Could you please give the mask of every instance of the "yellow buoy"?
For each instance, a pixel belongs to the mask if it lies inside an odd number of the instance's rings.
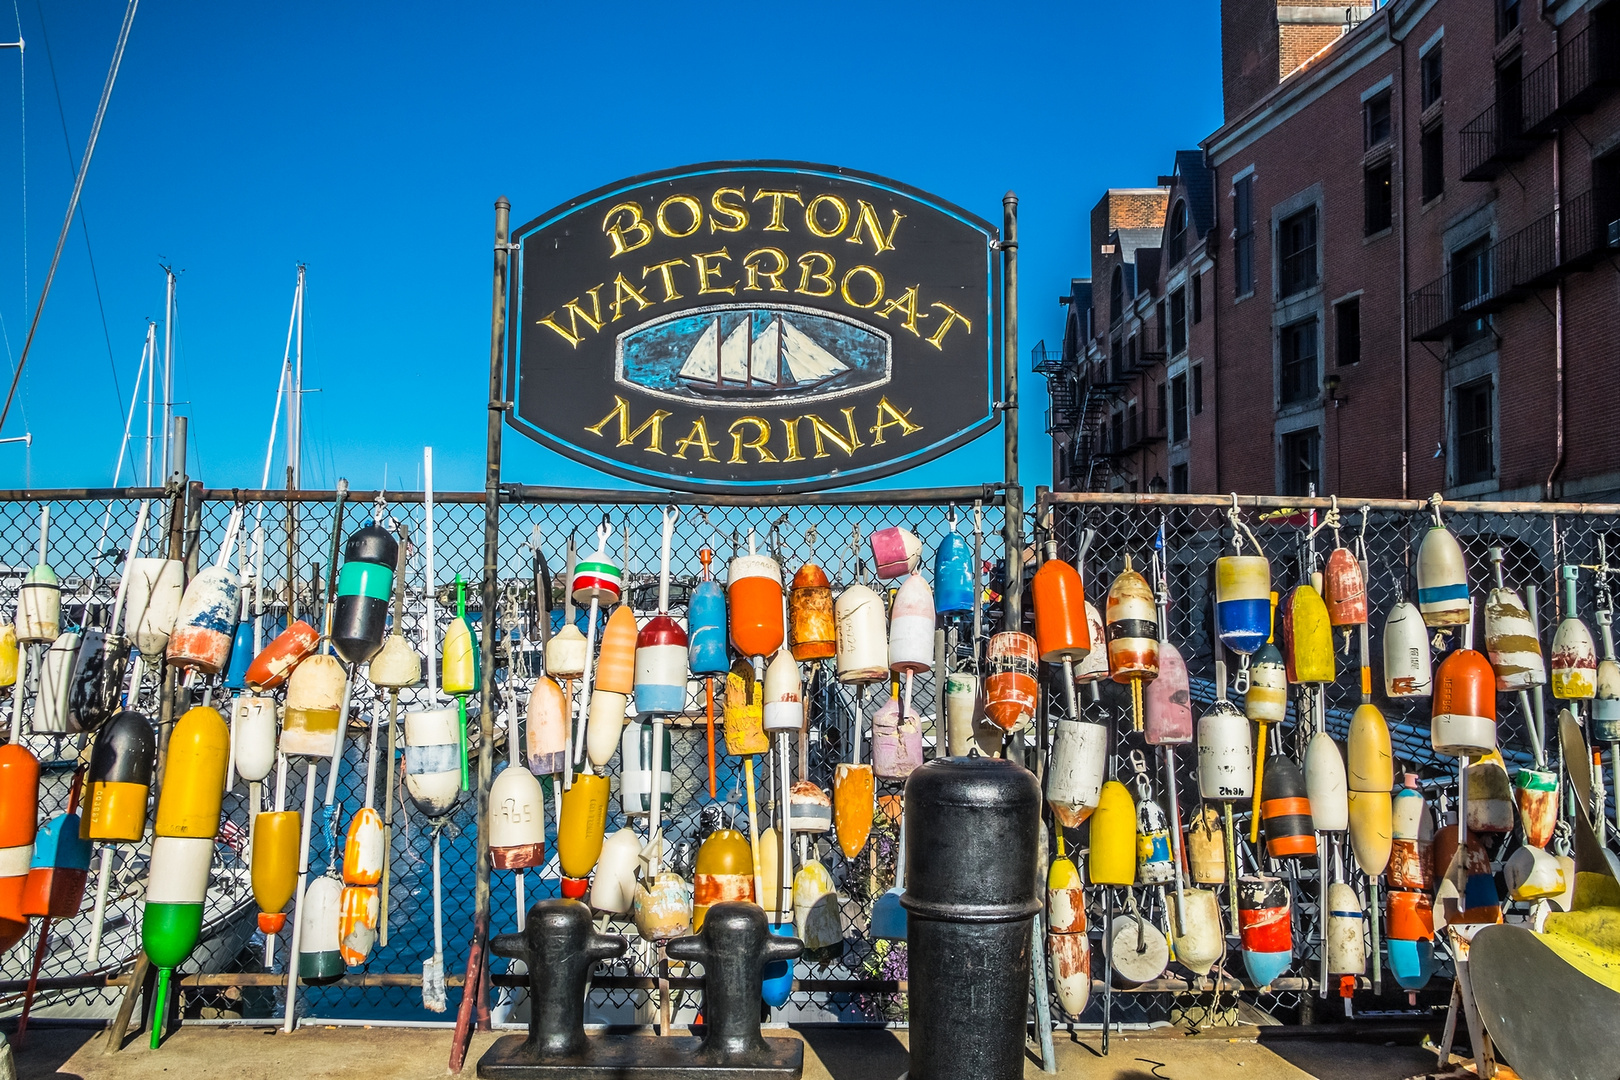
[[[155,832],[157,836],[211,838],[218,832],[229,750],[229,729],[222,715],[211,707],[199,706],[186,711],[171,734],[163,782],[156,811]]]
[[[1337,675],[1329,614],[1322,596],[1310,585],[1300,585],[1293,590],[1283,616],[1286,647],[1285,658],[1289,681],[1295,683],[1332,683]]]
[[[293,671],[287,682],[287,694],[280,748],[284,754],[314,757],[332,757],[337,750],[346,672],[334,655],[318,654],[305,658]]]
[[[1357,708],[1351,719],[1347,744],[1348,768],[1347,777],[1350,791],[1390,793],[1394,783],[1394,766],[1389,728],[1380,711],[1373,705],[1364,703]]]
[[[1358,866],[1371,877],[1381,874],[1387,866],[1392,852],[1393,840],[1393,798],[1389,791],[1358,791],[1353,789],[1348,792],[1349,830],[1352,850]]]
[[[14,685],[17,680],[19,648],[14,623],[6,622],[0,629],[0,687],[8,687]]]
[[[1118,781],[1110,780],[1103,785],[1097,809],[1091,816],[1090,878],[1093,884],[1130,886],[1135,883],[1137,866],[1137,819],[1135,803],[1128,789]]]
[[[572,786],[562,795],[556,843],[562,879],[561,888],[564,896],[573,899],[583,899],[587,889],[589,875],[601,855],[610,794],[610,784],[605,776],[581,774],[574,778]]]
[[[700,932],[708,910],[714,904],[726,901],[755,901],[752,853],[746,837],[734,829],[719,829],[709,835],[700,847],[695,861],[692,928],[694,933]]]
[[[254,898],[262,913],[270,915],[281,913],[291,899],[295,890],[298,870],[301,819],[298,811],[262,812],[254,818],[251,863],[251,881]]]

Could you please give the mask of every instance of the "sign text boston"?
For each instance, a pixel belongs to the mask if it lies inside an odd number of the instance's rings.
[[[972,439],[995,425],[994,392],[1000,385],[999,286],[992,225],[947,203],[888,180],[824,166],[760,162],[694,166],[616,183],[561,206],[516,231],[519,259],[511,279],[515,317],[509,323],[508,384],[516,406],[510,423],[546,446],[609,472],[656,486],[781,493],[857,483],[911,467]]]

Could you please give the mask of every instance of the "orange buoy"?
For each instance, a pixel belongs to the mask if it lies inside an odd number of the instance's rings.
[[[991,636],[987,648],[986,717],[1003,730],[1012,730],[1034,715],[1037,701],[1037,672],[1039,649],[1035,638],[1019,631],[1005,631]]]
[[[30,870],[38,823],[39,762],[32,753],[22,746],[14,742],[0,746],[0,920],[26,924],[27,920],[20,910],[22,894]]]
[[[1431,743],[1437,752],[1450,755],[1476,757],[1494,750],[1496,746],[1496,693],[1494,672],[1485,656],[1473,649],[1463,648],[1455,651],[1445,658],[1436,672],[1431,729]]]
[[[1324,598],[1326,603],[1330,624],[1335,627],[1345,627],[1365,624],[1368,620],[1367,597],[1365,581],[1358,561],[1348,548],[1338,547],[1330,553],[1323,571]]]
[[[319,639],[318,631],[301,620],[293,623],[273,640],[253,659],[244,676],[246,684],[258,693],[277,688],[286,680],[295,666],[314,650]]]
[[[781,568],[773,558],[756,554],[754,537],[751,531],[749,539],[749,554],[735,556],[728,565],[727,600],[731,640],[737,651],[751,658],[762,658],[774,654],[784,643],[785,633]]]
[[[836,627],[832,592],[826,572],[814,561],[807,561],[794,576],[788,597],[789,611],[790,650],[794,659],[802,662],[833,658],[836,653]]]

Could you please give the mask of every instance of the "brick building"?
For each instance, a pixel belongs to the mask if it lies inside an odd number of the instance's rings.
[[[1063,356],[1044,364],[1054,388],[1055,484],[1066,489],[1147,490],[1157,476],[1172,490],[1303,493],[1309,486],[1356,495],[1595,499],[1620,494],[1620,334],[1620,0],[1396,0],[1371,10],[1278,3],[1273,0],[1225,0],[1223,11],[1224,124],[1160,181],[1166,210],[1157,241],[1099,239],[1099,213],[1093,212],[1090,288],[1072,287]],[[1165,408],[1143,424],[1164,439],[1122,451],[1111,433],[1115,414],[1132,400]],[[1162,348],[1114,357],[1115,341],[1134,332]],[[1121,320],[1113,318],[1113,281],[1127,285]]]

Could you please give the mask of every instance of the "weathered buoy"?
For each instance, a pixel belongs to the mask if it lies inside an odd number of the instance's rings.
[[[922,542],[915,534],[901,527],[893,526],[873,531],[870,541],[878,576],[884,579],[898,578],[917,571],[921,563]]]
[[[1237,892],[1240,939],[1245,967],[1254,988],[1267,987],[1288,969],[1292,959],[1291,903],[1286,883],[1277,877],[1260,875],[1239,878]]]
[[[1046,772],[1045,795],[1057,822],[1064,828],[1076,828],[1086,820],[1098,806],[1107,766],[1107,730],[1103,725],[1080,720],[1060,719],[1056,721],[1050,761]]]
[[[1219,815],[1213,806],[1206,805],[1194,815],[1187,833],[1187,853],[1189,870],[1194,882],[1201,884],[1221,884],[1226,882],[1226,864],[1224,844]]]
[[[344,698],[346,674],[341,664],[335,657],[323,653],[307,657],[294,668],[289,679],[280,747],[283,754],[330,758],[337,752],[342,724],[340,714]]]
[[[1505,692],[1530,689],[1546,684],[1547,672],[1539,636],[1527,607],[1515,590],[1499,585],[1488,593],[1484,611],[1484,635],[1487,654],[1495,674],[1497,690]]]
[[[1386,695],[1394,699],[1428,696],[1432,693],[1432,667],[1426,626],[1416,606],[1404,600],[1394,604],[1385,622],[1383,637],[1384,687]]]
[[[65,734],[69,732],[69,710],[73,671],[82,635],[78,630],[68,630],[58,635],[47,649],[41,662],[35,711],[31,720],[31,728],[34,733]]]
[[[348,538],[344,551],[344,560],[337,582],[331,636],[332,646],[346,663],[356,664],[370,660],[383,646],[386,633],[388,609],[392,597],[394,572],[399,554],[398,541],[375,522],[358,530]]]
[[[1035,637],[1018,631],[1005,631],[991,636],[987,648],[986,717],[1003,730],[1013,730],[1034,715],[1037,699],[1038,646]]]
[[[148,660],[156,661],[164,651],[177,620],[185,583],[185,567],[182,561],[154,558],[131,558],[126,569],[128,580],[123,633]],[[25,636],[19,627],[19,640],[36,640]]]
[[[837,652],[835,607],[829,580],[823,568],[813,561],[806,561],[794,575],[789,592],[789,644],[794,659],[803,662],[834,658]]]
[[[751,851],[746,836],[730,828],[713,831],[701,844],[694,864],[693,933],[700,933],[709,908],[715,904],[728,901],[755,901]]]
[[[42,506],[37,544],[36,562],[24,578],[17,595],[16,632],[19,641],[29,644],[54,641],[60,634],[60,584],[57,574],[46,561],[49,542],[50,506]]]
[[[885,609],[882,601],[873,590],[856,581],[844,589],[835,603],[836,630],[836,664],[839,681],[848,684],[861,684],[887,679],[889,672],[888,641]]]
[[[1329,555],[1323,569],[1323,595],[1331,625],[1336,628],[1366,624],[1368,620],[1366,584],[1358,561],[1349,549],[1337,546]]]
[[[899,699],[891,697],[874,715],[872,721],[872,764],[875,777],[887,781],[902,780],[923,763],[923,746],[920,726],[914,716],[903,715]]]
[[[341,978],[345,968],[341,947],[342,886],[337,877],[323,875],[308,883],[299,907],[298,917],[301,924],[297,965],[300,979],[311,985],[318,985]]]
[[[1565,565],[1561,568],[1564,599],[1564,615],[1553,637],[1551,653],[1551,685],[1554,697],[1565,700],[1583,700],[1592,698],[1596,695],[1597,655],[1592,633],[1577,614],[1576,595],[1577,567]]]
[[[1421,544],[1417,564],[1417,603],[1424,622],[1431,627],[1459,625],[1469,622],[1471,610],[1465,563],[1462,550],[1452,533],[1438,522],[1428,529]]]
[[[1174,879],[1175,867],[1169,831],[1170,823],[1164,809],[1152,796],[1145,766],[1137,774],[1138,788],[1136,793],[1137,827],[1137,866],[1136,883],[1142,885],[1166,884]]]
[[[947,739],[947,752],[949,756],[966,756],[975,744],[975,730],[979,720],[980,681],[975,673],[965,671],[949,672],[945,679],[945,704]]]
[[[562,796],[556,842],[561,876],[562,895],[571,899],[582,899],[586,894],[588,879],[602,851],[610,791],[609,780],[604,776],[580,773]]]
[[[1448,755],[1476,757],[1494,750],[1496,746],[1495,676],[1486,658],[1475,650],[1463,648],[1454,651],[1443,660],[1436,677],[1431,726],[1431,743],[1436,752]]]
[[[1140,915],[1117,915],[1112,921],[1105,944],[1113,975],[1113,985],[1119,989],[1134,989],[1160,976],[1168,965],[1170,957],[1169,943],[1163,932]]]
[[[622,915],[630,910],[633,904],[636,886],[635,874],[642,848],[642,842],[633,829],[623,827],[605,838],[597,861],[589,893],[589,905],[596,911]]]
[[[1076,1017],[1083,1013],[1089,1001],[1091,989],[1090,944],[1086,921],[1083,885],[1078,869],[1069,858],[1061,856],[1053,860],[1048,876],[1047,890],[1048,908],[1048,947],[1051,957],[1054,987],[1060,1007],[1069,1015]]]
[[[508,765],[491,783],[488,799],[491,866],[497,870],[521,870],[541,866],[545,860],[545,816],[544,793],[540,783],[529,769]]]
[[[755,676],[754,668],[745,657],[738,657],[726,678],[726,688],[724,710],[724,734],[727,753],[733,756],[750,756],[769,752],[770,742],[763,729],[763,685]]]
[[[1191,706],[1190,680],[1187,666],[1178,648],[1171,641],[1161,643],[1159,675],[1148,685],[1145,694],[1145,739],[1149,745],[1182,745],[1193,741],[1194,733]]]
[[[1305,769],[1306,787],[1313,829],[1319,832],[1337,832],[1347,830],[1349,823],[1346,772],[1343,756],[1336,742],[1325,731],[1319,731],[1310,738],[1305,757]]]
[[[1366,917],[1359,897],[1350,885],[1335,881],[1328,886],[1327,897],[1329,916],[1327,935],[1328,969],[1329,975],[1359,975],[1364,972],[1366,963]]]
[[[441,819],[455,806],[460,794],[460,757],[459,713],[454,707],[406,713],[404,718],[405,758],[405,790],[415,805],[429,819]]]
[[[1515,819],[1512,785],[1500,754],[1494,750],[1469,763],[1467,780],[1468,796],[1466,804],[1468,829],[1470,833],[1506,833],[1512,831]]]
[[[1217,635],[1226,647],[1237,653],[1248,655],[1257,652],[1271,637],[1271,597],[1269,560],[1263,555],[1232,555],[1217,558],[1215,567]]]
[[[1336,677],[1336,662],[1328,613],[1323,597],[1309,584],[1298,586],[1291,591],[1280,612],[1284,644],[1284,656],[1289,683],[1332,683]]]
[[[1264,724],[1281,723],[1286,717],[1288,699],[1286,665],[1281,651],[1273,644],[1262,644],[1253,656],[1250,667],[1250,683],[1244,701],[1246,715],[1251,720]]]
[[[1264,765],[1263,813],[1267,851],[1272,858],[1291,858],[1316,855],[1317,847],[1312,828],[1311,809],[1304,777],[1297,766],[1284,755],[1270,755]]]
[[[1558,775],[1550,770],[1522,767],[1513,776],[1514,795],[1526,843],[1534,847],[1544,848],[1550,840],[1557,823],[1558,801]]]
[[[838,896],[830,873],[819,859],[812,858],[805,861],[793,879],[792,888],[794,922],[807,952],[824,954],[832,950],[841,951],[843,942],[842,914]]]
[[[957,531],[954,509],[950,517],[951,531],[945,534],[936,547],[934,557],[934,585],[936,610],[943,615],[959,615],[971,612],[976,584],[976,576],[971,546]]]
[[[1174,931],[1175,959],[1195,975],[1204,976],[1225,953],[1225,938],[1218,898],[1212,890],[1188,888],[1179,893],[1171,892],[1169,899],[1177,911],[1170,924]]]
[[[833,812],[832,801],[825,791],[811,781],[801,780],[792,785],[790,793],[792,832],[823,833],[832,827]]]
[[[665,870],[655,874],[650,882],[644,881],[637,886],[633,910],[633,919],[639,934],[644,940],[662,943],[690,933],[692,914],[692,887],[677,873]]]
[[[531,689],[527,700],[525,722],[526,761],[530,772],[537,776],[558,775],[567,769],[569,722],[569,706],[561,687],[550,676],[541,676]]]
[[[1106,625],[1099,610],[1088,600],[1085,604],[1088,638],[1093,646],[1075,670],[1075,680],[1078,685],[1106,680],[1110,675]]]
[[[170,664],[192,668],[207,674],[215,674],[223,670],[230,656],[240,603],[238,577],[226,564],[232,544],[222,546],[220,557],[222,562],[202,568],[185,587],[167,647],[167,659]],[[227,532],[228,541],[232,539],[234,528]]]
[[[1404,777],[1403,786],[1393,799],[1392,826],[1392,848],[1387,873],[1391,888],[1425,891],[1432,889],[1434,882],[1434,866],[1433,855],[1434,825],[1433,818],[1419,789],[1417,777],[1410,773]]]
[[[1226,802],[1253,797],[1254,759],[1251,723],[1233,704],[1223,698],[1215,701],[1198,721],[1198,776],[1201,796],[1207,801]]]
[[[1159,673],[1159,646],[1160,630],[1155,598],[1146,580],[1132,568],[1128,553],[1123,570],[1110,586],[1104,612],[1110,673],[1115,682],[1131,684],[1132,689],[1134,726],[1139,732],[1143,727],[1142,683],[1156,678]]]

